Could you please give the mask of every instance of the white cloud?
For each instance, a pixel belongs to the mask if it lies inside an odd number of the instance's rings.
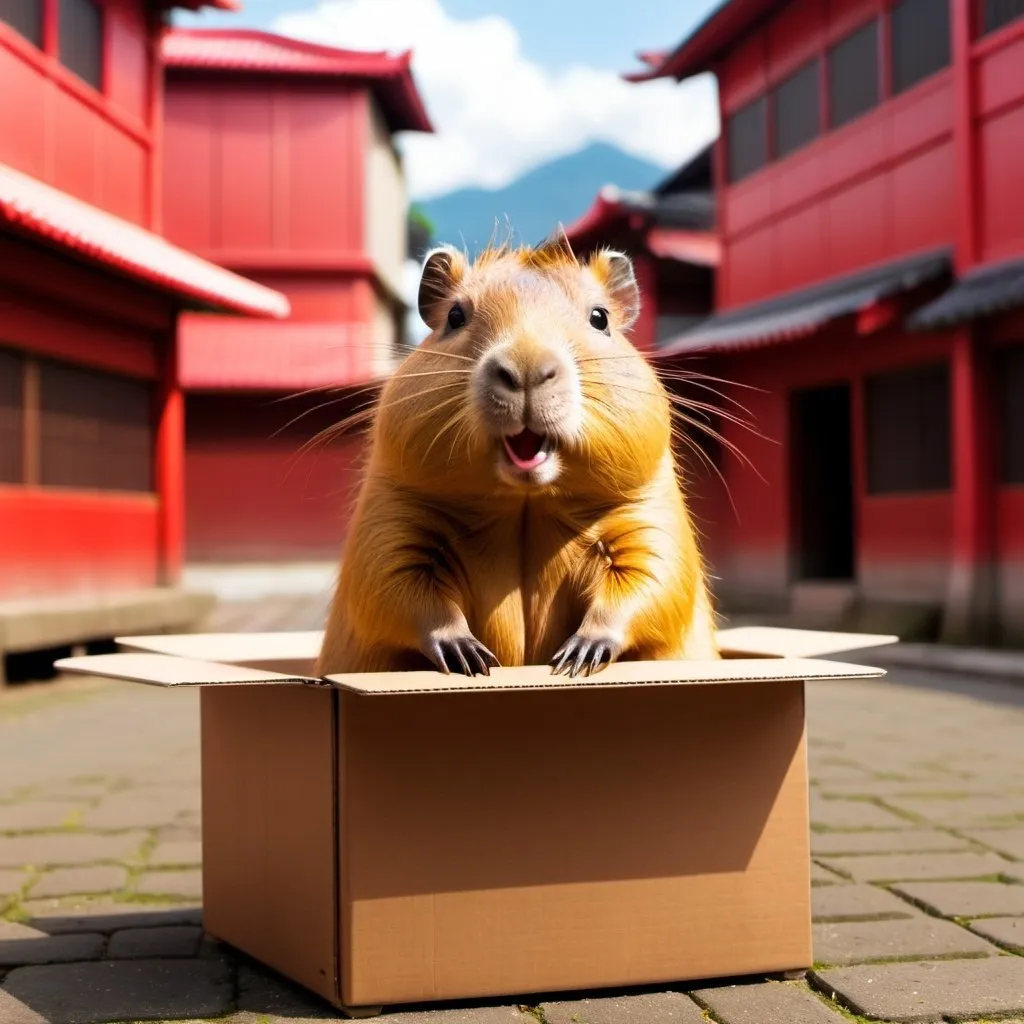
[[[438,0],[324,0],[317,7],[283,14],[274,21],[274,31],[323,44],[360,49],[413,50],[413,71],[438,134],[432,136],[409,133],[401,139],[411,196],[425,199],[463,186],[501,187],[532,167],[596,141],[605,141],[668,168],[678,164],[718,133],[714,85],[705,78],[680,85],[670,80],[639,84],[625,82],[614,72],[574,65],[552,73],[527,59],[521,51],[517,31],[506,19],[492,15],[464,21],[449,17]]]

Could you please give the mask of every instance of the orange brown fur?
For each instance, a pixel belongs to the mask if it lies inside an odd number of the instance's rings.
[[[488,249],[472,264],[453,250],[428,263],[421,289],[421,312],[434,331],[386,383],[376,411],[367,468],[348,533],[318,669],[321,674],[431,667],[425,639],[471,633],[504,665],[547,663],[571,635],[616,638],[620,659],[671,659],[717,656],[703,563],[672,453],[671,406],[662,382],[623,334],[638,312],[635,283],[624,257],[600,252],[581,265],[563,237],[537,249]],[[520,483],[495,470],[500,444],[480,410],[480,366],[498,348],[526,372],[554,349],[566,376],[550,416],[559,435],[556,480],[540,485]],[[444,319],[455,301],[468,311],[466,327],[449,332]],[[607,309],[611,327],[599,334],[587,320],[595,304]]]

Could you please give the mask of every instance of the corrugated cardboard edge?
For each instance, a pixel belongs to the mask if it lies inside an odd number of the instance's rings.
[[[873,667],[815,659],[758,658],[711,661],[647,662],[618,662],[591,676],[570,677],[554,674],[549,666],[530,666],[495,669],[490,676],[467,677],[431,671],[343,674],[320,678],[271,672],[243,666],[147,653],[124,653],[64,659],[55,663],[58,670],[166,687],[263,685],[332,686],[361,695],[442,694],[473,692],[519,692],[527,690],[590,690],[607,688],[723,684],[796,680],[865,679],[885,676],[884,670]]]
[[[55,662],[55,668],[66,672],[104,677],[164,687],[187,686],[216,686],[265,684],[326,686],[324,680],[314,677],[277,673],[244,666],[150,653],[118,653],[66,658]]]
[[[490,676],[445,675],[430,671],[330,675],[325,680],[340,688],[363,695],[431,694],[477,692],[515,692],[527,690],[588,690],[610,688],[629,688],[810,680],[878,678],[885,674],[882,669],[810,658],[753,658],[712,661],[618,662],[591,676],[572,677],[554,674],[549,666],[531,666],[493,669]]]
[[[315,662],[323,642],[323,631],[282,631],[280,632],[180,634],[117,637],[116,641],[123,649],[210,661],[249,665],[262,668],[284,663]],[[718,630],[716,640],[725,657],[785,657],[806,658],[871,648],[897,643],[899,638],[892,635],[847,633],[768,626],[743,626]]]

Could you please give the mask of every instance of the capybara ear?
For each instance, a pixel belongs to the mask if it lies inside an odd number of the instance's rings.
[[[635,323],[640,311],[640,295],[632,262],[626,254],[612,249],[599,250],[587,264],[615,305],[616,318],[621,329],[626,330]]]
[[[451,245],[443,245],[430,250],[425,259],[418,294],[418,310],[423,321],[433,330],[443,321],[446,312],[445,304],[454,289],[462,279],[466,269],[466,257]]]

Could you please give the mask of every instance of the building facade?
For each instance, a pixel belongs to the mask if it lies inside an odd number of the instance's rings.
[[[719,258],[719,240],[715,230],[712,154],[708,147],[648,192],[639,193],[623,192],[610,185],[600,192],[589,209],[565,230],[573,249],[582,257],[605,245],[630,254],[641,293],[641,310],[631,335],[636,346],[649,353],[687,328],[703,321],[712,312],[715,269]]]
[[[160,235],[163,88],[159,52],[165,14],[160,5],[130,0],[1,0],[0,5],[0,654],[111,635],[110,629],[181,625],[188,609],[177,591],[183,539],[182,477],[183,406],[175,372],[179,313],[190,309],[264,317],[287,316],[289,303],[280,292],[235,275],[165,241]]]
[[[725,488],[707,483],[699,500],[725,606],[827,611],[831,620],[863,625],[878,611],[909,629],[954,640],[1024,641],[1024,211],[1016,185],[1024,136],[1024,3],[1005,0],[727,0],[673,50],[644,57],[645,68],[630,78],[716,76],[723,129],[715,147],[715,191],[721,246],[714,316],[666,343],[662,356],[736,382],[729,395],[743,404],[760,437],[725,419],[721,432],[752,464],[718,451]]]
[[[432,130],[410,71],[410,56],[340,50],[255,31],[175,30],[163,42],[166,77],[164,228],[170,239],[288,296],[291,318],[273,323],[194,314],[182,319],[179,374],[187,396],[186,492],[188,561],[206,565],[335,559],[339,549],[363,443],[359,434],[330,438],[331,427],[370,397],[375,383],[393,367],[405,325],[401,286],[406,250],[406,203],[403,170],[393,137],[398,132]]]

